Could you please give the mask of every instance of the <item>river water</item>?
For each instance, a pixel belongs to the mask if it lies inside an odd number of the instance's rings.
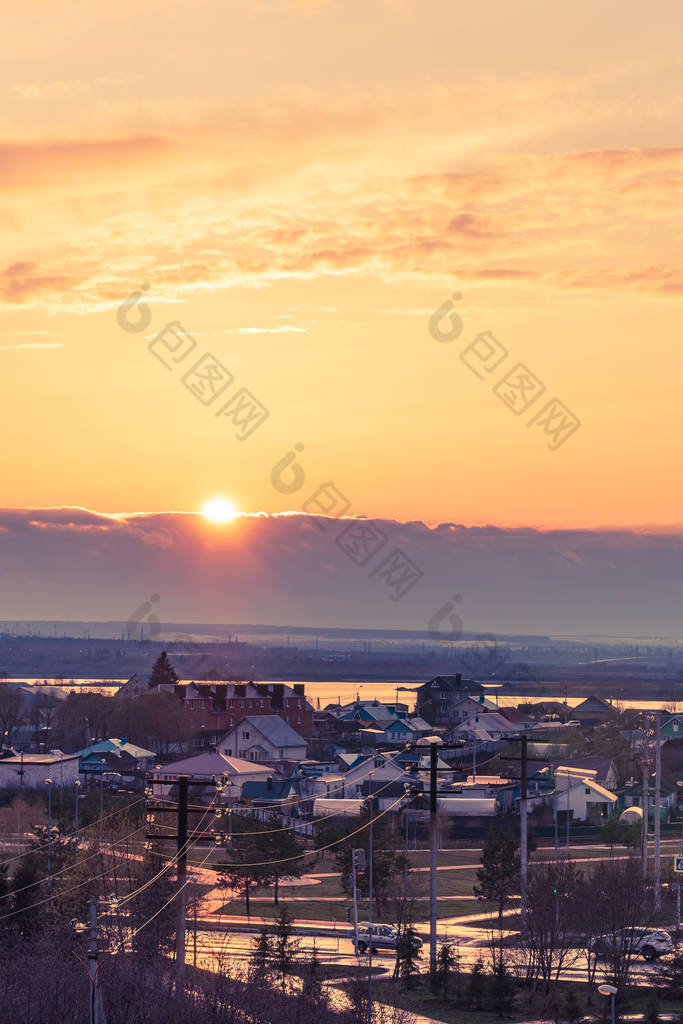
[[[315,708],[324,708],[327,704],[339,702],[345,704],[358,698],[362,700],[376,700],[387,703],[400,702],[406,704],[411,712],[415,709],[415,691],[419,684],[381,681],[310,681],[268,680],[269,683],[281,682],[291,686],[300,681],[304,685],[307,698]],[[32,685],[62,688],[66,692],[86,692],[113,695],[125,679],[106,680],[85,678],[62,680],[38,678],[4,680],[10,682],[22,681]],[[565,696],[512,694],[508,692],[500,695],[497,684],[492,684],[487,687],[489,698],[502,706],[515,706],[522,702],[537,703],[543,700],[562,701]],[[658,700],[619,699],[619,706],[653,711],[664,708],[668,701]],[[585,699],[585,694],[573,697],[570,688],[567,700],[569,707],[575,707]],[[557,689],[557,683],[549,684],[549,689]]]

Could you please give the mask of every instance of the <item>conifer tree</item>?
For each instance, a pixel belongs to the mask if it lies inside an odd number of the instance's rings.
[[[161,686],[174,686],[180,681],[165,651],[162,651],[153,666],[149,684],[150,688]]]

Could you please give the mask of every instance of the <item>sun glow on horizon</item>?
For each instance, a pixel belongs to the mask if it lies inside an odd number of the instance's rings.
[[[204,518],[214,523],[226,523],[237,517],[239,513],[236,504],[230,499],[223,497],[217,496],[209,499],[202,505],[201,512]]]

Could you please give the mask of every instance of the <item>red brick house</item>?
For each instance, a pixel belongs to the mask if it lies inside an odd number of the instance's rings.
[[[245,717],[260,715],[277,715],[299,734],[305,737],[310,737],[313,725],[313,709],[306,699],[304,684],[256,683],[250,681],[245,683],[193,683],[175,686],[175,691],[188,713],[191,727],[195,732],[194,749],[207,749],[215,746],[219,739]]]

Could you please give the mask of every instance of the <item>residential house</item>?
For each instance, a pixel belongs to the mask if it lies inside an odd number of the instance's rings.
[[[306,740],[296,732],[280,717],[273,715],[251,715],[243,718],[234,727],[224,734],[217,744],[217,750],[225,755],[239,757],[245,760],[263,762],[286,761],[300,762],[306,758],[307,750]]]
[[[448,726],[453,724],[452,717],[452,710],[464,697],[476,697],[485,696],[485,691],[482,685],[471,680],[464,680],[459,673],[451,676],[437,676],[417,688],[416,695],[416,712],[419,717],[423,718],[435,726]]]
[[[534,728],[537,724],[535,719],[529,715],[515,707],[500,707],[495,709],[497,713],[507,720],[512,724],[516,726],[519,731],[525,731]]]
[[[421,738],[431,733],[433,728],[428,722],[421,718],[417,717],[410,717],[406,718],[398,718],[386,725],[384,729],[384,743],[415,743]]]
[[[587,698],[571,710],[572,719],[578,721],[585,726],[596,726],[601,724],[614,713],[614,709],[610,703],[594,695]]]
[[[558,814],[569,812],[570,819],[598,824],[604,821],[617,806],[617,795],[596,782],[591,772],[584,777],[578,777],[572,774],[567,774],[558,769],[555,774],[555,796]],[[528,800],[529,810],[533,809],[534,800]]]
[[[343,778],[344,788],[339,793],[339,797],[352,798],[360,798],[363,794],[363,784],[365,780],[371,778],[380,785],[396,781],[407,782],[412,781],[411,774],[403,765],[399,764],[395,754],[379,752],[368,755],[359,755],[345,773]]]
[[[678,805],[679,789],[673,781],[662,778],[660,785],[660,817],[662,821],[668,821],[672,810]],[[638,807],[643,808],[643,792],[642,781],[639,780],[626,787],[619,795],[619,803],[621,808]],[[650,794],[649,813],[651,820],[654,815],[654,799],[655,777],[654,772],[650,778]]]
[[[19,753],[14,752],[11,756],[0,759],[0,789],[34,788],[46,791],[46,779],[51,778],[53,786],[60,789],[64,786],[72,786],[79,777],[79,754],[65,754],[59,750],[43,754]]]
[[[662,736],[665,740],[678,739],[683,738],[683,713],[674,714],[667,718],[663,719],[661,727]]]
[[[148,682],[140,678],[139,674],[135,673],[128,680],[119,687],[115,694],[117,698],[133,699],[137,698],[143,694],[151,692],[149,688]]]
[[[471,697],[465,697],[459,700],[450,707],[450,716],[451,724],[455,726],[484,711],[494,711],[498,710],[494,702],[482,694],[477,700]]]
[[[310,736],[313,728],[313,708],[306,699],[304,684],[289,685],[282,683],[250,683],[193,683],[176,686],[175,691],[189,714],[190,726],[197,733],[193,742],[196,749],[209,749],[216,746],[225,734],[246,716],[276,716],[304,737]]]
[[[619,775],[614,761],[610,758],[592,757],[583,757],[572,759],[553,759],[551,763],[556,771],[561,765],[577,771],[586,770],[594,774],[595,781],[610,791],[616,791],[619,785]]]
[[[243,786],[248,782],[263,781],[272,774],[272,768],[213,751],[209,751],[166,765],[154,770],[152,787],[160,790],[161,795],[167,795],[170,791],[170,784],[164,784],[164,779],[186,774],[194,779],[206,780],[209,794],[213,798],[215,792],[213,786],[215,781],[224,779],[223,796],[229,801],[235,801],[241,798]],[[192,799],[195,803],[199,795],[198,790],[202,787],[192,787]]]
[[[247,782],[242,786],[241,801],[245,804],[256,807],[271,807],[282,806],[291,807],[295,805],[297,798],[296,790],[291,779],[283,780],[274,779],[272,775],[268,775],[265,780],[261,779]]]
[[[102,775],[119,776],[124,783],[143,786],[144,774],[152,768],[156,757],[154,752],[129,742],[126,737],[107,739],[91,745],[77,752],[79,760],[79,774],[93,782]]]
[[[518,733],[520,729],[518,725],[512,723],[504,716],[498,712],[481,712],[464,721],[452,729],[453,738],[460,736],[466,739],[474,739],[486,743],[494,742]]]

